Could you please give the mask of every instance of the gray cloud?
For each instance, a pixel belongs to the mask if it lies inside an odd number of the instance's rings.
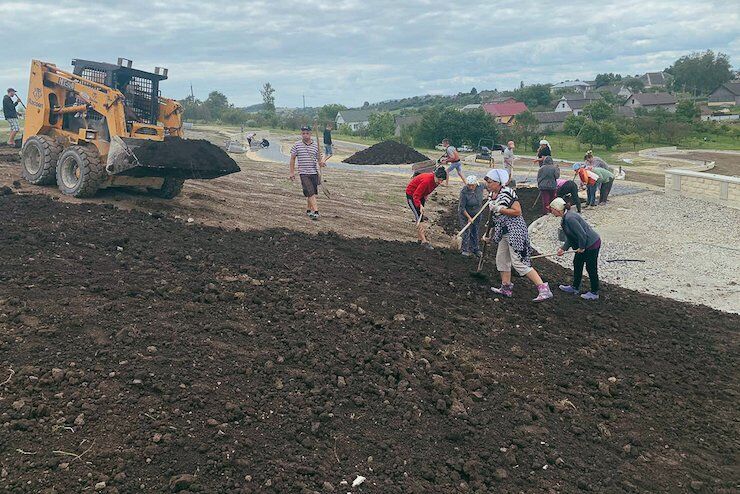
[[[630,0],[614,2],[578,0],[566,3],[553,0],[484,1],[370,0],[236,1],[232,2],[135,0],[125,1],[50,1],[0,1],[0,16],[4,21],[4,39],[7,44],[0,73],[0,85],[24,89],[30,59],[39,58],[67,68],[72,57],[112,61],[121,56],[133,59],[140,68],[169,67],[170,79],[162,89],[167,96],[184,97],[192,83],[198,97],[204,98],[210,90],[219,89],[238,105],[260,102],[259,87],[268,80],[275,86],[278,106],[298,106],[304,93],[310,106],[336,101],[348,105],[426,93],[449,94],[471,89],[513,88],[519,84],[592,77],[599,72],[638,73],[665,68],[683,54],[708,48],[727,53],[736,64],[740,53],[740,11],[725,1],[694,2],[689,0]]]

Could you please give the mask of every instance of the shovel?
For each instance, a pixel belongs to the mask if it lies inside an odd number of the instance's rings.
[[[452,239],[451,244],[451,248],[457,250],[461,249],[462,241],[462,237],[465,231],[473,224],[480,214],[482,214],[485,209],[492,201],[489,199],[482,207],[479,212],[475,214],[475,215],[470,222],[462,228],[460,232]]]
[[[531,256],[530,259],[534,259],[550,257],[555,256],[557,255],[557,251],[553,253],[536,255],[535,256]],[[571,250],[569,250],[564,252],[564,254],[568,254],[575,253],[575,251]]]
[[[323,183],[320,164],[317,165],[318,180],[319,185],[324,194],[327,198],[331,198],[330,192],[324,183]],[[315,126],[314,128],[318,154],[318,158],[319,164],[322,158],[321,144],[319,143],[318,122],[315,122]]]

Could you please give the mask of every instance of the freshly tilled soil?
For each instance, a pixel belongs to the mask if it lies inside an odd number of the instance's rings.
[[[315,493],[319,492],[440,493],[475,492],[731,492],[735,487],[734,459],[737,451],[737,329],[740,317],[607,285],[597,306],[560,294],[541,306],[530,302],[534,289],[518,280],[514,299],[498,300],[467,276],[471,261],[443,248],[429,253],[410,243],[343,238],[333,234],[310,235],[284,230],[239,232],[206,227],[96,205],[59,203],[43,196],[0,196],[0,403],[3,426],[0,430],[0,491],[24,493],[119,492]],[[567,272],[551,263],[535,264],[548,282],[566,281]],[[356,489],[348,486],[358,474],[368,479]]]
[[[361,165],[403,164],[407,164],[416,163],[429,160],[428,157],[420,153],[411,147],[394,140],[389,140],[381,142],[357,152],[344,160],[345,163]]]

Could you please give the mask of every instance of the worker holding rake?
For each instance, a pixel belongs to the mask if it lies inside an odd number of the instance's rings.
[[[417,228],[418,238],[422,247],[428,250],[433,250],[433,246],[428,241],[426,237],[425,227],[423,223],[424,215],[424,206],[426,199],[431,192],[435,190],[437,186],[447,179],[448,176],[445,168],[441,167],[436,169],[433,173],[423,173],[416,176],[408,183],[406,190],[406,195],[407,203],[412,211]]]
[[[514,268],[520,276],[525,276],[537,286],[538,296],[532,301],[539,302],[551,299],[553,295],[548,284],[543,281],[535,269],[531,267],[530,252],[530,245],[527,226],[522,215],[522,208],[515,191],[506,185],[509,179],[508,173],[504,170],[498,169],[492,169],[485,176],[486,187],[495,199],[490,205],[491,213],[491,219],[494,223],[494,231],[492,239],[483,239],[497,245],[496,264],[501,277],[501,287],[491,287],[492,292],[508,297],[513,296],[513,284],[511,278],[511,269]]]

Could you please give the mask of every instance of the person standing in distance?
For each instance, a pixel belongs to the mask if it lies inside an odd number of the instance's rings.
[[[3,99],[3,105],[4,119],[8,122],[10,129],[10,135],[7,143],[10,147],[15,145],[15,138],[20,129],[18,121],[18,113],[16,107],[20,102],[19,98],[13,101],[13,98],[18,96],[14,88],[8,88],[6,94]]]
[[[450,144],[450,140],[446,138],[442,140],[442,145],[445,149],[445,155],[442,159],[442,162],[449,165],[447,169],[448,179],[447,178],[447,184],[449,180],[449,175],[452,170],[456,170],[458,175],[463,183],[467,183],[465,177],[463,176],[461,163],[459,154],[456,148]]]
[[[295,180],[296,162],[301,182],[303,193],[307,200],[307,208],[306,213],[309,218],[313,220],[318,220],[320,216],[317,203],[318,187],[320,185],[319,174],[319,167],[325,167],[325,162],[319,159],[319,152],[318,143],[313,140],[310,126],[303,126],[301,129],[301,140],[297,141],[291,148],[290,171],[289,180]]]
[[[332,129],[332,124],[330,123],[325,126],[323,134],[323,141],[325,153],[324,154],[324,160],[327,161],[333,155],[332,142],[332,137],[331,133]]]
[[[503,151],[503,160],[504,168],[507,172],[509,176],[509,182],[513,181],[513,167],[515,159],[514,151],[515,149],[515,141],[511,140],[507,142],[507,147]]]

